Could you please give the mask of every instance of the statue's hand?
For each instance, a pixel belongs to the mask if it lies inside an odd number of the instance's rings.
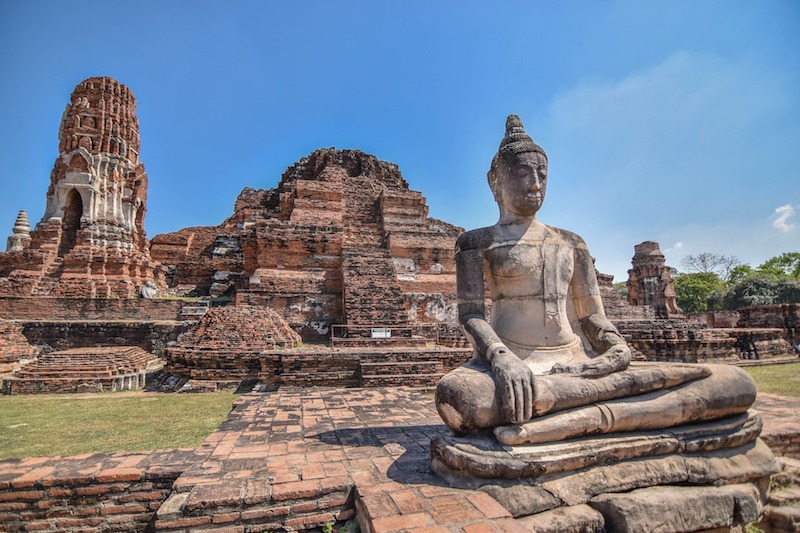
[[[577,363],[558,363],[552,368],[551,373],[556,374],[572,374],[584,377],[601,377],[625,369],[629,364],[631,357],[631,353],[629,347],[624,344],[618,344],[612,346],[609,350],[587,362]]]
[[[533,417],[533,376],[531,370],[512,352],[505,345],[493,349],[491,356],[491,367],[499,396],[502,418],[512,423],[522,423],[529,420]]]

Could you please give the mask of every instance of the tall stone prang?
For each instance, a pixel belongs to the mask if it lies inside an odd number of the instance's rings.
[[[74,90],[64,112],[59,130],[59,154],[52,169],[44,216],[30,236],[30,242],[15,243],[4,257],[0,256],[0,294],[90,297],[134,297],[138,287],[155,278],[156,265],[150,258],[144,227],[146,204],[147,175],[139,158],[140,140],[135,98],[128,88],[110,77],[94,77],[81,82]]]
[[[677,306],[675,290],[669,267],[665,265],[665,257],[661,251],[657,242],[651,241],[645,241],[635,246],[635,254],[632,260],[632,268],[628,271],[629,277],[627,282],[628,290],[628,302],[632,305],[645,305],[653,307],[658,318],[665,318],[683,316],[681,309]]]

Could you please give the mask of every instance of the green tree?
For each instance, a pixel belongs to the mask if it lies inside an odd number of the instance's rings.
[[[754,270],[748,265],[745,264],[736,266],[732,269],[729,276],[727,280],[729,284],[734,284],[740,281],[753,274]]]
[[[777,276],[785,276],[800,279],[800,252],[788,252],[772,258],[771,258],[757,268],[757,270],[766,274],[771,274]]]
[[[782,275],[776,275],[757,271],[728,287],[723,299],[725,309],[737,309],[744,306],[789,303],[800,303],[800,279]]]
[[[703,312],[709,310],[709,298],[717,291],[725,290],[725,283],[715,272],[696,272],[679,275],[674,281],[677,303],[680,308],[685,312],[690,313]]]

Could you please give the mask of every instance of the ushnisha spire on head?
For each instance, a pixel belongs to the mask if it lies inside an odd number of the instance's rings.
[[[539,153],[547,162],[547,156],[543,149],[532,140],[525,130],[521,120],[518,115],[512,114],[507,117],[506,124],[506,132],[500,144],[497,152],[494,156],[487,176],[490,188],[492,191],[496,201],[499,201],[497,186],[501,175],[506,168],[512,156],[524,153]]]
[[[529,152],[536,152],[540,153],[546,158],[546,153],[540,146],[536,144],[526,132],[519,116],[515,114],[512,114],[507,117],[506,124],[506,131],[498,149],[498,155],[508,155]]]

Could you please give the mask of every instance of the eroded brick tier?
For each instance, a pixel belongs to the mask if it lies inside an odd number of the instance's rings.
[[[15,225],[14,231],[18,238],[9,243],[9,251],[0,254],[0,296],[35,296],[117,297],[130,298],[148,281],[157,281],[156,264],[151,260],[144,227],[148,178],[139,159],[140,140],[135,98],[128,88],[108,76],[86,79],[76,87],[64,112],[59,132],[59,154],[53,167],[44,216],[33,231],[21,238],[17,234],[20,224]]]
[[[37,350],[29,344],[26,338],[23,334],[23,330],[21,325],[15,322],[0,319],[0,373],[6,372],[12,370],[20,360],[24,360],[36,356]]]
[[[169,288],[174,293],[218,296],[231,294],[236,304],[266,305],[277,312],[307,340],[321,340],[330,337],[330,324],[389,325],[455,323],[454,241],[462,229],[427,216],[429,210],[421,193],[409,189],[397,166],[356,150],[340,150],[320,149],[287,168],[276,189],[264,190],[244,189],[237,199],[232,216],[217,227],[190,228],[153,238],[152,256],[166,266]]]
[[[177,344],[167,349],[166,355],[168,372],[180,376],[195,379],[218,380],[234,380],[258,376],[261,368],[260,358],[269,350],[295,348],[300,342],[300,338],[276,312],[268,308],[248,306],[227,306],[210,309],[193,330],[185,333]]]
[[[139,389],[145,385],[147,374],[157,371],[162,365],[159,359],[137,347],[94,347],[67,350],[40,355],[37,359],[14,372],[12,377],[3,380],[2,388],[4,394],[94,392],[129,390]]]
[[[796,351],[800,352],[800,303],[792,304],[779,304],[744,307],[739,310],[739,319],[736,327],[751,328],[778,328],[782,330],[783,338],[794,347]]]

